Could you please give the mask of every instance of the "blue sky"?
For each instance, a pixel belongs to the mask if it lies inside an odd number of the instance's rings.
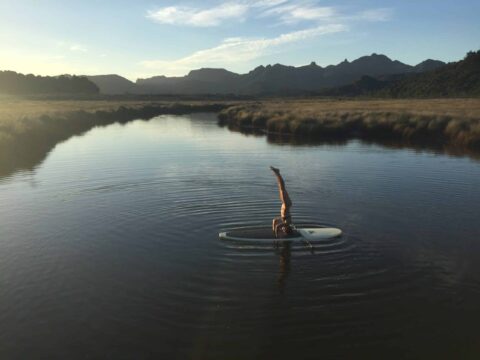
[[[104,74],[117,73],[132,79],[157,75],[185,75],[189,70],[204,67],[222,67],[242,74],[259,65],[279,63],[297,66],[314,61],[323,66],[373,53],[380,53],[409,64],[415,64],[427,58],[454,61],[463,57],[467,51],[480,49],[480,2],[476,0],[439,1],[421,0],[416,1],[402,0],[299,1],[285,0],[166,1],[124,0],[85,1],[54,0],[0,0],[0,69],[47,75],[67,73],[84,74]]]

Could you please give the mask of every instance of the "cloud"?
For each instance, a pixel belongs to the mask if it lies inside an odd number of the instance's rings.
[[[69,46],[69,50],[75,52],[86,52],[88,51],[86,47],[82,45],[78,44],[73,44]]]
[[[73,52],[87,52],[88,50],[85,46],[77,43],[74,43],[66,41],[57,41],[56,44],[59,48],[66,49]]]
[[[141,65],[148,69],[158,70],[167,75],[181,75],[194,68],[209,66],[223,66],[240,64],[253,60],[266,54],[273,49],[277,49],[281,46],[311,38],[327,34],[342,32],[347,30],[347,26],[340,24],[330,24],[316,27],[303,30],[285,33],[273,38],[263,38],[255,39],[238,37],[225,39],[221,44],[215,47],[203,50],[197,51],[190,55],[173,61],[157,60],[150,60],[141,62]]]
[[[147,18],[162,24],[194,26],[199,27],[211,27],[218,26],[227,21],[243,21],[249,17],[260,18],[275,18],[282,24],[296,24],[302,22],[330,23],[342,21],[354,21],[358,20],[367,21],[386,21],[390,19],[393,10],[386,8],[370,9],[354,14],[343,14],[338,11],[338,8],[330,6],[319,6],[317,1],[308,0],[297,2],[289,0],[237,0],[236,2],[232,1],[222,3],[216,6],[208,8],[197,8],[185,6],[170,6],[147,12]]]
[[[261,1],[256,1],[250,2],[250,6],[258,8],[267,8],[283,4],[288,2],[288,0],[259,0]]]
[[[265,11],[261,16],[278,16],[283,23],[294,23],[302,21],[315,21],[333,19],[337,14],[336,10],[332,7],[316,6],[310,4],[306,4],[296,5],[288,3],[284,5],[271,8]]]
[[[180,25],[186,25],[204,27],[219,26],[224,20],[242,20],[249,8],[248,4],[236,3],[231,2],[229,3],[224,3],[218,6],[208,9],[201,10],[189,7],[183,7],[171,6],[148,12],[147,17],[155,21],[163,24]]]

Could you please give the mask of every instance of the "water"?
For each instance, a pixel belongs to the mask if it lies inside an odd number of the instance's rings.
[[[406,150],[395,150],[353,142],[346,145],[297,146],[269,144],[263,137],[250,137],[217,127],[214,115],[197,114],[190,116],[166,116],[96,129],[58,145],[34,171],[19,172],[0,181],[0,358],[94,359],[98,358],[235,359],[441,358],[478,359],[480,355],[480,306],[480,221],[480,163],[470,159]],[[275,179],[267,166],[279,166],[294,204],[292,210],[294,221],[327,224],[343,229],[344,237],[316,247],[313,253],[306,247],[243,246],[218,240],[218,232],[237,226],[269,224],[280,208]]]

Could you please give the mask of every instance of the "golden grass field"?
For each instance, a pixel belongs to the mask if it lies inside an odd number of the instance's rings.
[[[168,113],[168,109],[171,108],[173,113],[181,106],[185,108],[197,109],[201,110],[205,106],[223,103],[219,101],[167,101],[109,100],[30,100],[11,98],[0,98],[0,141],[13,138],[24,133],[38,130],[42,127],[48,126],[50,122],[55,122],[58,127],[62,121],[76,121],[78,112],[84,112],[92,114],[99,112],[107,112],[114,113],[124,108],[131,110],[135,110],[141,115],[142,109],[149,107],[161,108],[163,113]],[[99,125],[101,115],[100,113],[99,120]]]
[[[303,116],[322,113],[355,112],[406,112],[415,114],[432,115],[444,115],[470,117],[480,117],[480,99],[407,99],[377,100],[338,100],[324,99],[316,100],[302,99],[298,100],[294,99],[287,100],[281,99],[262,102],[263,108],[268,111],[285,111],[300,114]]]
[[[77,111],[95,112],[96,111],[114,111],[122,107],[134,109],[140,109],[146,106],[170,106],[173,104],[182,104],[196,106],[205,104],[222,103],[222,101],[156,101],[134,100],[29,100],[14,98],[0,98],[0,125],[4,124],[8,121],[15,121],[24,118],[34,118],[43,115],[55,116]]]
[[[226,107],[219,115],[221,122],[232,126],[255,127],[269,131],[308,136],[332,136],[345,134],[349,130],[368,132],[384,130],[381,135],[392,135],[404,137],[411,137],[418,133],[439,136],[439,130],[450,139],[465,145],[470,145],[480,139],[480,99],[370,100],[302,99],[273,99],[257,101],[239,101],[235,102],[209,101],[159,101],[137,100],[30,100],[11,98],[0,98],[0,141],[8,139],[13,142],[17,136],[27,132],[31,133],[44,127],[59,126],[64,122],[81,121],[76,119],[79,112],[94,113],[99,112],[98,120],[100,124],[103,112],[115,113],[124,108],[141,113],[143,108],[152,107],[162,108],[164,113],[179,106],[201,110],[204,105],[219,104]]]

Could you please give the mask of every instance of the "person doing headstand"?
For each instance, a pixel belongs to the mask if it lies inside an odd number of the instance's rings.
[[[292,221],[290,211],[291,205],[292,207],[292,202],[286,190],[284,181],[280,173],[279,169],[270,166],[270,168],[274,173],[276,177],[279,189],[280,197],[282,204],[280,212],[281,217],[274,217],[272,224],[272,229],[276,237],[278,237],[280,231],[287,236],[293,232],[292,225]]]

